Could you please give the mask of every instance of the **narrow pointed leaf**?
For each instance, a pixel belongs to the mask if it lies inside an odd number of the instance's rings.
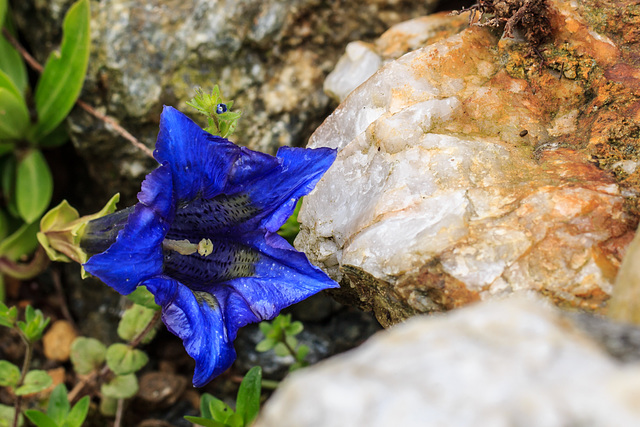
[[[50,202],[53,191],[53,180],[50,170],[42,153],[38,150],[31,150],[18,164],[16,175],[16,199],[18,211],[26,223],[31,223],[40,218],[48,206]]]
[[[36,410],[27,410],[23,412],[29,420],[38,427],[59,427],[57,423],[48,415],[40,411]]]
[[[63,24],[63,37],[60,52],[53,52],[47,61],[35,91],[35,102],[38,115],[38,122],[30,139],[36,142],[55,129],[67,115],[75,103],[83,84],[87,69],[90,47],[90,30],[89,26],[90,18],[89,0],[79,0],[68,11]]]
[[[5,72],[0,69],[0,88],[4,88],[13,94],[18,98],[24,99],[23,95],[15,84],[11,79]]]
[[[57,425],[62,425],[63,421],[65,420],[70,409],[70,405],[67,396],[67,390],[64,384],[60,384],[55,387],[50,396],[47,408],[47,415],[49,415]]]
[[[238,391],[236,407],[236,413],[241,416],[245,426],[249,426],[257,416],[259,411],[260,405],[261,387],[262,371],[260,366],[253,366],[245,376],[242,381]]]
[[[5,37],[0,37],[0,69],[7,74],[19,90],[21,94],[24,94],[27,84],[27,74],[26,67],[20,55]],[[7,13],[5,21],[5,26],[13,34],[11,22]],[[6,0],[2,0],[6,5]],[[0,27],[2,27],[2,22],[0,22]]]
[[[191,423],[206,427],[226,427],[226,425],[222,423],[218,422],[214,420],[201,417],[188,416],[184,416],[185,419]]]
[[[90,400],[89,396],[85,396],[76,403],[69,413],[64,424],[61,425],[64,427],[81,427],[88,413],[89,408]]]
[[[18,97],[11,91],[0,86],[0,139],[20,139],[24,136],[29,124],[29,114],[24,99]]]
[[[6,15],[7,9],[7,0],[0,0],[0,29],[1,29],[4,23]]]

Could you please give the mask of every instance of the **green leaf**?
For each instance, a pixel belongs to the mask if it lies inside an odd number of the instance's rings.
[[[55,387],[50,396],[47,409],[47,415],[58,425],[62,425],[68,414],[70,409],[70,405],[67,396],[67,390],[64,384],[60,384]]]
[[[20,380],[21,373],[19,368],[15,365],[5,360],[0,360],[0,386],[9,387],[15,387]]]
[[[44,330],[48,325],[50,321],[50,318],[45,318],[41,310],[37,309],[33,309],[30,305],[26,307],[25,316],[25,321],[18,321],[17,324],[20,329],[31,342],[34,342],[40,339]]]
[[[39,427],[59,427],[57,423],[48,415],[38,410],[27,410],[23,412],[29,420],[34,424]]]
[[[297,351],[296,359],[300,362],[303,362],[310,350],[308,346],[304,345],[300,345]]]
[[[265,337],[267,337],[270,332],[273,328],[271,324],[269,322],[265,321],[258,323],[259,328]]]
[[[266,338],[258,343],[255,348],[256,351],[261,352],[265,352],[272,349],[273,348],[278,344],[278,341],[272,338]]]
[[[0,0],[0,29],[3,27],[6,15],[7,9],[7,0]]]
[[[11,44],[7,41],[5,37],[0,37],[0,69],[8,75],[22,94],[25,92],[27,85],[27,74],[26,67],[20,55]],[[11,21],[8,16],[5,22],[5,26],[9,29],[10,33],[15,34],[12,30]],[[2,25],[0,22],[0,28]]]
[[[117,412],[118,400],[107,396],[103,395],[101,399],[99,409],[101,414],[105,416],[113,417]]]
[[[298,334],[303,331],[304,328],[302,323],[299,321],[295,321],[289,325],[284,328],[287,335],[292,336],[294,336]]]
[[[19,396],[36,393],[45,389],[52,384],[52,379],[46,371],[40,370],[33,370],[28,372],[25,376],[24,380],[23,385],[15,390],[15,394]]]
[[[18,211],[26,223],[31,223],[40,218],[50,203],[53,190],[53,179],[50,170],[44,157],[40,151],[36,149],[32,149],[18,164],[16,175],[16,199]]]
[[[250,369],[243,379],[238,391],[236,405],[236,413],[242,417],[244,427],[245,426],[249,426],[257,416],[260,408],[261,385],[262,371],[260,366],[255,366]]]
[[[30,124],[29,113],[24,100],[16,95],[6,88],[0,87],[0,139],[22,139],[25,134]]]
[[[98,339],[83,337],[77,337],[71,345],[71,351],[70,358],[75,370],[78,374],[85,375],[100,368],[104,363],[106,356],[106,347]]]
[[[291,355],[291,354],[287,348],[282,342],[279,342],[275,345],[274,350],[275,354],[280,357],[286,357]]]
[[[125,311],[119,323],[117,331],[120,338],[126,341],[131,341],[142,332],[153,318],[156,312],[155,310],[136,304],[135,304]],[[150,341],[155,334],[155,330],[151,330],[144,338],[143,343],[151,342]]]
[[[194,424],[195,424],[206,427],[226,427],[225,424],[219,422],[214,420],[201,417],[188,416],[184,416],[184,419]]]
[[[158,311],[160,308],[155,302],[155,298],[151,292],[144,286],[138,286],[134,291],[126,297],[136,304]]]
[[[17,319],[17,307],[13,306],[9,308],[0,300],[0,325],[12,328],[15,324]]]
[[[0,69],[0,88],[4,88],[10,92],[15,96],[20,99],[24,99],[23,95],[11,79],[5,72]]]
[[[23,256],[28,255],[34,251],[38,244],[36,236],[39,226],[37,222],[30,224],[24,224],[9,236],[4,239],[0,242],[0,256],[3,256],[13,261],[17,261]]]
[[[35,142],[39,141],[58,126],[71,110],[82,88],[87,69],[90,50],[90,11],[89,0],[78,0],[68,11],[63,22],[63,37],[60,52],[54,52],[49,56],[37,85],[35,93],[35,103],[38,116],[38,121],[30,139]]]
[[[131,374],[142,368],[148,361],[148,357],[143,351],[133,348],[126,344],[116,343],[108,347],[106,354],[106,362],[110,369],[117,375],[124,375]]]
[[[13,424],[13,420],[15,412],[13,407],[1,404],[0,405],[0,427],[11,427]],[[24,423],[22,415],[19,415],[18,422],[18,427],[21,427]]]
[[[211,418],[222,423],[226,424],[227,419],[231,416],[234,412],[228,405],[219,399],[211,396],[209,400],[209,413],[211,414]]]
[[[88,413],[90,401],[90,396],[85,396],[77,402],[71,410],[68,415],[62,427],[81,427]]]
[[[15,203],[15,173],[17,165],[17,160],[15,155],[10,155],[0,161],[1,169],[0,171],[2,179],[2,189],[3,197],[7,203],[7,209],[13,217],[19,217]]]
[[[114,377],[110,382],[101,386],[101,393],[105,396],[115,399],[126,399],[135,396],[138,390],[138,382],[135,374],[129,374],[127,375],[122,375]]]

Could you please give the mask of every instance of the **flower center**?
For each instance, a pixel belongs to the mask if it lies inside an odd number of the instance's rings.
[[[213,244],[210,239],[202,238],[198,244],[191,243],[190,241],[185,239],[181,240],[177,240],[165,239],[163,242],[163,249],[168,250],[172,250],[182,255],[190,255],[196,253],[196,252],[202,256],[206,256],[210,255],[213,251]]]

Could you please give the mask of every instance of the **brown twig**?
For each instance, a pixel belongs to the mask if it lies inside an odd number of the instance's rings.
[[[87,112],[110,126],[119,134],[148,156],[153,158],[153,152],[125,129],[119,125],[115,119],[99,112],[94,108],[80,99],[76,99],[76,104]],[[23,46],[12,36],[6,28],[3,28],[2,33],[9,42],[21,55],[30,67],[40,73],[43,71],[43,66],[25,50]]]
[[[63,315],[66,320],[70,323],[74,330],[78,331],[78,329],[69,311],[61,281],[59,269],[55,268],[51,268],[51,275],[54,286],[58,295],[61,309]]]
[[[115,419],[113,427],[120,427],[122,419],[122,417],[124,406],[124,399],[118,399]]]
[[[149,332],[153,329],[160,319],[161,311],[157,310],[152,318],[148,323],[143,331],[138,334],[130,343],[130,346],[133,348],[137,347]]]

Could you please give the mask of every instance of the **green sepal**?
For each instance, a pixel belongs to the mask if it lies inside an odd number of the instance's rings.
[[[15,387],[20,380],[21,373],[18,367],[12,363],[5,360],[0,360],[0,386],[7,387]]]
[[[49,374],[45,371],[41,370],[32,370],[26,374],[22,385],[15,390],[15,394],[19,396],[36,393],[41,391],[45,389],[51,385],[53,381]]]
[[[101,393],[105,396],[116,399],[126,399],[135,396],[139,388],[137,379],[135,374],[130,374],[126,375],[120,375],[115,377],[108,383],[101,385]]]
[[[18,162],[16,173],[16,202],[19,213],[26,223],[31,223],[40,218],[49,204],[53,193],[53,177],[46,161],[40,150],[32,149]]]
[[[119,200],[119,192],[113,196],[101,210],[94,214],[80,217],[78,211],[74,208],[65,200],[45,214],[40,222],[40,232],[37,233],[37,239],[45,250],[50,259],[54,261],[70,262],[71,260],[83,264],[88,260],[88,256],[80,247],[80,241],[83,235],[87,223],[92,220],[105,216],[112,213],[116,210],[116,205]],[[83,278],[86,276],[83,268]]]
[[[79,0],[71,6],[66,15],[63,24],[63,35],[60,52],[52,52],[47,61],[37,85],[34,96],[36,108],[38,115],[38,121],[30,135],[29,140],[37,142],[56,128],[68,114],[75,103],[82,88],[87,69],[90,51],[90,9],[89,0]]]
[[[120,343],[116,343],[107,348],[106,357],[106,361],[109,368],[117,375],[126,375],[134,373],[143,367],[148,361],[148,356],[142,350],[135,349],[128,345]]]
[[[106,358],[106,346],[97,339],[85,337],[78,337],[72,342],[70,357],[72,363],[75,371],[81,375],[85,375],[103,366]]]

